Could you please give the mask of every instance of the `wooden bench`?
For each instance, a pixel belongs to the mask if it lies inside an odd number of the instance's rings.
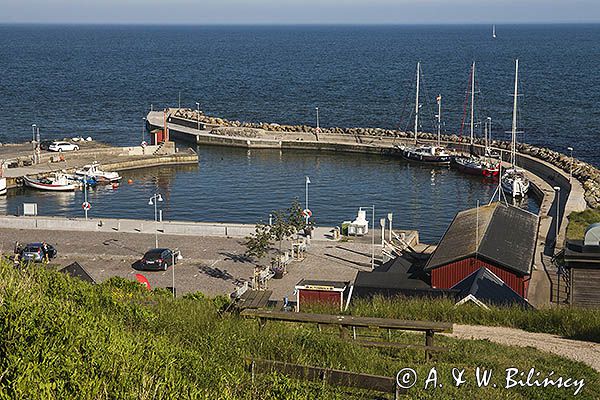
[[[442,351],[440,347],[434,345],[434,333],[447,332],[452,332],[453,324],[445,322],[417,321],[370,317],[362,317],[342,315],[319,314],[303,313],[296,313],[266,310],[254,310],[246,309],[239,314],[243,317],[258,319],[261,328],[270,320],[300,323],[308,323],[315,324],[319,327],[322,325],[331,325],[339,327],[340,337],[348,340],[347,329],[352,328],[353,333],[352,338],[357,344],[372,347],[405,348],[417,348],[424,349],[426,357],[429,360],[431,352],[435,352]],[[425,346],[412,346],[394,342],[376,341],[367,341],[357,340],[356,328],[385,329],[389,331],[395,330],[410,331],[419,331],[425,333]]]
[[[296,379],[311,381],[319,381],[330,385],[348,387],[366,390],[376,391],[386,393],[394,393],[395,399],[402,395],[407,394],[407,390],[398,386],[396,378],[338,370],[312,366],[308,366],[283,362],[245,357],[246,368],[251,374],[253,384],[255,379],[255,374],[260,373],[271,373],[275,372]]]

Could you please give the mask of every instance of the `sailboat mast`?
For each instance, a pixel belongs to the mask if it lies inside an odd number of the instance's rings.
[[[437,145],[440,146],[441,144],[441,107],[442,97],[440,93],[437,98],[438,107],[437,120],[438,124],[437,129],[438,136]]]
[[[474,61],[472,65],[471,84],[471,94],[470,127],[470,145],[472,146],[474,142],[474,112],[475,78],[475,63]]]
[[[417,65],[416,91],[415,112],[415,123],[414,128],[415,140],[415,144],[417,144],[418,121],[419,113],[419,100],[420,78],[420,62],[418,62]]]
[[[515,76],[514,95],[513,110],[512,129],[512,133],[511,156],[511,163],[513,168],[515,167],[516,157],[516,148],[517,114],[517,109],[518,87],[518,70],[519,62],[516,58],[515,65]]]

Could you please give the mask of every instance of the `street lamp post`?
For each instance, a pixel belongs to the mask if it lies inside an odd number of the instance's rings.
[[[36,145],[35,147],[36,141],[36,130],[37,126],[36,124],[32,124],[32,147],[34,160],[35,162],[36,153],[35,155]]]
[[[309,215],[309,184],[311,183],[310,179],[307,175],[305,178],[305,217],[306,225],[308,226],[310,216]]]
[[[375,212],[375,205],[370,206],[372,207],[360,207],[360,209],[367,208],[372,208],[372,236],[371,234],[372,240],[372,244],[371,265],[373,271],[375,264]]]
[[[200,103],[198,102],[196,102],[197,110],[197,129],[200,130]]]
[[[558,244],[558,240],[560,223],[560,189],[562,189],[558,186],[555,186],[554,188],[556,195],[556,216],[555,231],[556,229],[555,246],[559,245]]]
[[[568,149],[570,152],[570,161],[569,178],[569,179],[570,184],[572,179],[573,161],[573,147],[568,147]]]
[[[316,127],[318,133],[319,130],[319,107],[315,107],[316,113]]]
[[[143,122],[142,133],[142,139],[141,143],[143,143],[145,140],[146,121],[146,117],[142,117],[142,119],[144,123]]]
[[[163,199],[160,193],[159,193],[152,195],[149,200],[148,205],[153,205],[154,207],[155,232],[155,248],[158,248],[158,212],[157,203],[163,201]]]
[[[389,221],[389,240],[391,243],[392,239],[392,225],[393,213],[389,213],[388,212],[387,217]]]
[[[85,219],[88,220],[88,176],[89,175],[85,174],[83,179],[84,195],[84,211]]]
[[[174,299],[176,297],[175,280],[175,259],[180,260],[184,259],[183,258],[179,249],[175,249],[175,250],[171,252],[172,256],[172,291]],[[177,253],[177,256],[175,256],[175,253]]]

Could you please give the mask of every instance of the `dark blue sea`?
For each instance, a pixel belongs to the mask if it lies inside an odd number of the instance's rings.
[[[520,59],[519,127],[525,132],[518,139],[564,152],[572,145],[578,158],[600,166],[598,94],[600,90],[600,25],[497,25],[497,39],[492,38],[490,26],[376,26],[203,27],[0,25],[0,143],[31,140],[31,123],[41,127],[42,138],[89,136],[118,145],[139,144],[146,112],[172,105],[194,108],[197,100],[206,114],[243,121],[315,124],[315,107],[319,107],[321,126],[363,126],[411,129],[416,61],[421,61],[423,72],[423,130],[433,129],[435,95],[442,94],[444,130],[449,133],[461,133],[471,62],[476,61],[477,119],[493,118],[493,137],[504,138],[510,128],[515,57]],[[398,227],[421,229],[423,239],[434,240],[442,234],[456,211],[488,200],[495,186],[451,171],[411,166],[399,160],[362,156],[200,148],[200,167],[193,169],[167,169],[133,173],[136,182],[113,191],[98,190],[92,211],[99,215],[154,217],[145,198],[157,190],[169,193],[165,206],[165,218],[211,221],[253,222],[268,215],[270,210],[287,206],[292,197],[304,198],[304,174],[312,177],[311,207],[319,224],[335,225],[354,216],[356,207],[374,204],[383,212],[394,211],[398,217]],[[23,201],[39,201],[41,213],[67,215],[80,214],[80,192],[67,199],[21,190],[0,201],[0,208],[12,214]]]

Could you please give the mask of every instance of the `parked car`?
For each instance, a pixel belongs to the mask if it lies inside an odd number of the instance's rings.
[[[51,140],[42,140],[40,143],[40,149],[43,150],[49,150],[50,145],[51,145],[55,142]]]
[[[56,141],[51,144],[48,148],[49,151],[59,152],[66,151],[72,151],[79,150],[79,146],[78,145],[63,141]]]
[[[134,263],[133,267],[137,269],[148,270],[161,270],[166,271],[168,267],[172,265],[177,258],[170,249],[164,248],[155,248],[150,250],[146,252],[142,258]]]
[[[42,262],[47,254],[49,259],[56,257],[57,251],[53,246],[42,242],[36,242],[34,243],[29,243],[21,250],[20,255],[21,259],[24,261]]]

